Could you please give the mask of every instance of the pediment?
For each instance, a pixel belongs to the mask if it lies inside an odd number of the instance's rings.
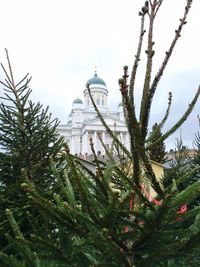
[[[116,125],[117,126],[125,127],[126,126],[124,122],[118,119],[112,117],[112,116],[107,115],[103,117],[105,121],[108,126],[113,126],[115,123]],[[92,125],[102,125],[102,124],[101,120],[97,117],[98,118],[94,118],[90,120],[88,120],[83,124]]]

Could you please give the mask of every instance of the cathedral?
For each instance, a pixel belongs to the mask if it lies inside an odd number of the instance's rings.
[[[94,148],[98,155],[105,155],[104,149],[98,137],[100,135],[103,142],[109,150],[112,146],[112,139],[99,119],[90,99],[87,87],[88,83],[90,86],[90,90],[93,98],[99,110],[105,121],[110,128],[124,145],[125,147],[129,149],[129,139],[127,129],[124,118],[123,109],[122,104],[119,104],[117,111],[115,112],[110,111],[107,105],[108,91],[105,81],[98,76],[95,70],[94,76],[86,82],[85,87],[83,91],[84,97],[83,101],[79,98],[75,99],[72,104],[72,108],[67,121],[66,125],[60,125],[58,129],[60,134],[64,136],[69,146],[71,153],[77,155],[90,155],[91,151],[89,142],[89,138],[93,138]]]

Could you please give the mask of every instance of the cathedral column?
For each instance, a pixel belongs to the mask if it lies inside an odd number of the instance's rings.
[[[74,134],[71,138],[71,144],[70,153],[75,154],[75,145]]]
[[[80,152],[82,155],[82,134],[80,137]]]
[[[102,139],[104,146],[105,144],[105,132],[103,130],[102,135]],[[102,151],[105,156],[105,150],[102,146]]]
[[[88,150],[89,142],[88,135],[88,131],[85,132],[86,136],[86,144],[85,145],[86,149],[86,153],[88,153],[89,148]]]
[[[97,134],[95,130],[94,132],[94,148],[97,154]]]

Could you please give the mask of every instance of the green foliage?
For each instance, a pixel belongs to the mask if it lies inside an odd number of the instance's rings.
[[[74,171],[67,165],[66,170],[61,171],[61,176],[57,184],[60,189],[60,194],[55,194],[53,199],[50,200],[41,196],[31,184],[23,184],[22,188],[26,192],[31,204],[38,208],[42,217],[48,219],[39,231],[36,221],[32,222],[34,233],[28,241],[24,242],[32,251],[34,251],[40,266],[46,265],[49,261],[56,266],[130,266],[133,254],[135,266],[162,266],[163,262],[173,259],[177,261],[177,258],[181,259],[184,253],[189,249],[191,254],[196,258],[199,252],[196,248],[197,242],[200,236],[200,214],[199,209],[189,214],[178,215],[177,212],[183,202],[188,202],[199,195],[200,188],[199,181],[184,191],[171,190],[166,195],[161,206],[152,205],[147,198],[144,198],[139,191],[134,193],[140,201],[135,200],[134,205],[132,210],[130,210],[129,203],[135,185],[132,181],[130,176],[123,176],[116,163],[112,163],[112,168],[108,165],[109,171],[108,173],[105,166],[104,175],[103,179],[99,179],[99,185],[95,182],[99,175],[92,176],[85,172],[80,166],[76,158],[69,154],[62,158],[74,165]],[[121,179],[122,188],[120,196],[109,189],[109,184],[111,176],[115,180]],[[185,260],[190,256],[186,253],[184,256]],[[126,227],[130,228],[128,232],[124,231]],[[106,195],[103,188],[107,188]],[[22,242],[22,240],[17,240],[17,242]],[[18,231],[15,231],[19,237]],[[54,167],[53,161],[51,166]]]
[[[166,170],[164,179],[163,183],[165,187],[169,186],[171,183],[173,178],[174,179],[177,181],[177,180],[184,177],[185,176],[186,177],[185,180],[186,182],[188,179],[188,174],[190,177],[191,169],[191,160],[189,156],[187,147],[185,146],[184,145],[182,139],[180,138],[181,139],[177,139],[175,151],[174,149],[173,153],[173,157],[172,159],[168,161],[169,169]],[[184,188],[187,186],[182,187],[182,182],[180,186],[180,187]]]
[[[192,162],[193,166],[193,170],[194,170],[191,176],[191,178],[190,182],[195,181],[193,182],[198,181],[200,180],[200,134],[198,131],[197,134],[196,134],[194,143],[195,147],[195,151],[196,153]],[[197,206],[199,206],[200,204],[200,195],[193,204]]]
[[[29,86],[30,79],[27,74],[20,82],[15,83],[8,55],[6,50],[8,62],[8,72],[1,63],[6,79],[0,82],[4,89],[4,96],[0,98],[4,101],[0,105],[0,146],[1,150],[0,155],[0,236],[1,241],[0,244],[5,249],[7,242],[5,239],[5,233],[10,233],[9,229],[10,227],[5,214],[6,207],[11,209],[18,222],[24,231],[28,234],[28,223],[25,215],[25,211],[31,208],[20,188],[21,184],[24,180],[24,176],[21,172],[24,167],[27,174],[26,179],[34,184],[42,195],[49,195],[54,184],[53,176],[52,176],[48,162],[50,157],[54,158],[63,145],[63,140],[58,135],[56,129],[59,121],[53,120],[48,112],[48,108],[44,109],[40,103],[34,104],[30,99],[31,90]],[[35,209],[34,213],[36,217],[37,212]]]
[[[150,159],[155,161],[159,163],[164,163],[165,161],[165,157],[166,153],[165,149],[165,145],[163,141],[160,142],[160,143],[155,146],[151,147],[151,149],[149,151],[149,155]],[[152,133],[151,131],[150,140],[152,140],[148,142],[153,143],[162,136],[161,129],[160,131],[160,126],[156,123],[155,123],[152,128]]]
[[[4,172],[6,177],[19,177],[19,181],[14,182],[13,187],[17,186],[16,192],[23,195],[23,199],[30,209],[26,216],[29,223],[30,235],[21,225],[20,221],[11,210],[6,211],[13,233],[7,233],[8,240],[15,257],[4,253],[0,253],[0,261],[7,267],[15,266],[38,267],[50,266],[59,267],[97,267],[103,266],[140,267],[184,266],[191,267],[199,264],[200,247],[199,243],[200,235],[200,212],[199,207],[191,207],[188,211],[183,209],[200,195],[200,182],[196,181],[186,188],[181,187],[191,173],[186,165],[184,172],[175,173],[172,180],[163,188],[152,169],[149,152],[160,144],[171,134],[178,129],[191,113],[200,93],[199,88],[190,105],[179,121],[164,133],[159,133],[159,138],[153,139],[156,131],[148,138],[148,127],[152,102],[155,92],[184,25],[191,6],[192,1],[188,0],[173,41],[156,76],[152,79],[152,63],[155,52],[153,48],[153,30],[156,15],[163,1],[146,1],[139,14],[141,18],[141,29],[137,51],[130,78],[130,85],[128,85],[128,66],[124,67],[120,85],[125,118],[130,138],[130,151],[126,149],[117,137],[108,126],[99,111],[93,99],[88,84],[88,91],[95,109],[104,127],[113,139],[113,144],[117,151],[123,151],[123,157],[118,160],[103,145],[110,161],[101,168],[91,138],[90,143],[97,168],[96,173],[91,172],[77,158],[70,154],[68,148],[64,147],[57,160],[51,153],[45,155],[43,169],[38,168],[39,161],[32,165],[28,156],[32,152],[37,158],[37,151],[29,150],[29,146],[20,142],[32,140],[32,135],[25,131],[26,125],[24,118],[21,114],[22,109],[26,115],[27,109],[25,105],[21,107],[18,99],[22,93],[14,100],[17,110],[15,115],[18,120],[19,134],[16,130],[10,140],[17,144],[20,148],[15,151],[15,146],[9,145],[10,152],[2,156],[2,163],[5,163]],[[147,62],[139,118],[137,118],[135,111],[134,91],[136,75],[141,53],[144,33],[145,17],[149,18],[149,26],[147,43]],[[42,194],[40,183],[42,180],[45,186],[48,176],[51,180],[50,187],[46,186],[55,194]],[[161,129],[168,117],[171,103],[170,93],[167,110],[157,129]],[[41,124],[32,131],[37,141],[37,135],[41,137],[46,130]],[[17,176],[12,175],[14,165],[9,165],[16,163],[20,163]],[[14,124],[10,118],[7,128]],[[14,84],[11,71],[11,82],[5,85]],[[146,190],[146,185],[151,186],[151,191]],[[34,213],[36,209],[40,216],[36,217]],[[41,141],[49,141],[48,136]],[[12,207],[16,207],[11,198]],[[20,207],[19,212],[23,211],[24,207]],[[8,156],[14,157],[12,162]],[[40,178],[37,186],[37,176]],[[21,182],[21,192],[18,186]],[[3,189],[8,189],[6,183]],[[25,93],[26,104],[28,98]],[[7,140],[6,135],[2,143]],[[20,154],[23,161],[19,161]],[[11,131],[7,130],[8,137]],[[56,137],[55,132],[51,137]],[[22,175],[19,174],[22,167]],[[32,110],[29,115],[34,114]]]
[[[197,133],[196,136],[194,143],[196,147],[195,152],[196,150],[196,154],[193,156],[189,156],[189,155],[187,147],[183,145],[183,141],[177,139],[176,148],[173,153],[174,153],[174,159],[170,160],[169,163],[169,169],[166,170],[165,173],[163,181],[163,186],[168,187],[171,183],[173,179],[175,179],[179,190],[184,190],[188,188],[190,186],[199,181],[200,177],[199,175],[200,171],[199,154],[199,145],[198,141],[199,136]],[[195,206],[194,207],[199,205],[199,197],[198,197],[193,201],[191,202],[191,206]]]

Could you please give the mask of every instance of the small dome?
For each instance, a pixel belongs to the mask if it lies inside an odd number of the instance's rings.
[[[91,85],[98,84],[106,86],[106,83],[103,81],[105,80],[103,80],[97,76],[97,72],[96,74],[95,72],[94,77],[90,78],[87,82],[86,85],[87,87],[89,83]]]
[[[72,120],[69,120],[67,123],[68,127],[70,125],[72,125]]]
[[[75,104],[83,104],[82,100],[80,98],[76,98],[73,102]]]

